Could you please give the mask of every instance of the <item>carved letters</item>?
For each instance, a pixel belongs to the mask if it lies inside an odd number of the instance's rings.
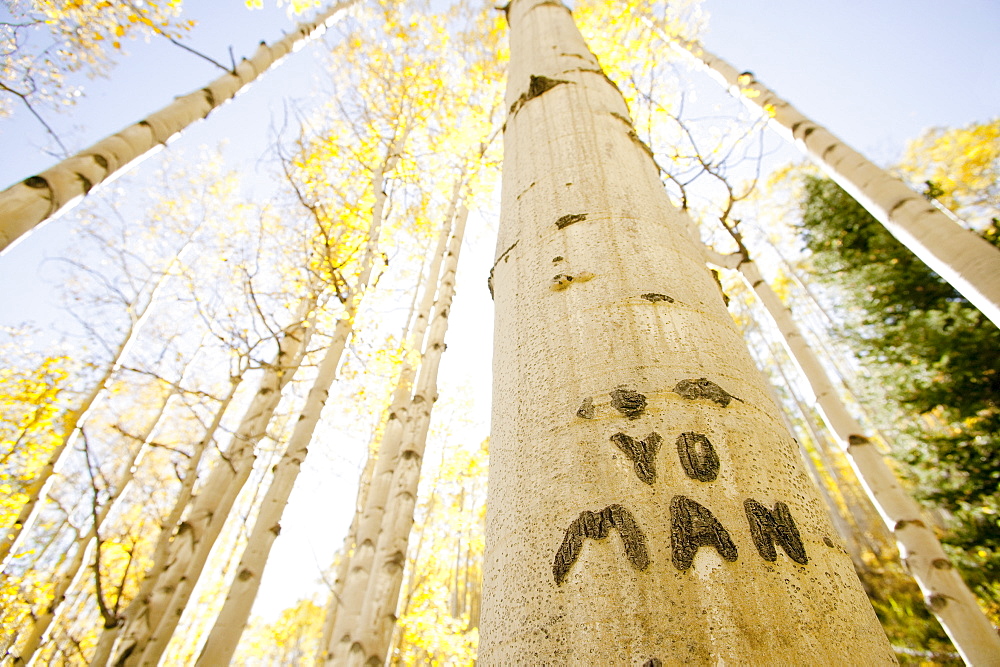
[[[678,438],[676,443],[680,461],[688,477],[705,482],[715,481],[720,469],[720,461],[713,445],[705,435],[692,432],[684,432]]]
[[[614,504],[596,512],[584,511],[568,526],[553,563],[553,574],[557,585],[565,582],[587,539],[604,540],[612,528],[619,531],[627,558],[635,570],[644,571],[650,563],[645,536],[631,512],[622,505]],[[713,547],[726,562],[736,562],[739,551],[729,532],[708,508],[683,495],[675,495],[670,502],[670,540],[672,565],[682,572],[691,569],[699,547]],[[799,532],[787,504],[778,500],[772,510],[754,499],[745,499],[744,508],[753,542],[760,556],[771,563],[777,560],[777,543],[792,561],[803,565],[809,562]],[[690,431],[679,434],[676,445],[679,462],[688,478],[707,483],[717,479],[721,466],[720,458],[713,444],[706,435]],[[656,457],[661,447],[663,437],[652,431],[641,440],[620,431],[609,438],[632,461],[636,477],[651,487],[657,479]],[[724,408],[737,398],[706,378],[679,381],[672,391],[687,400],[708,400]],[[639,392],[620,386],[610,393],[612,407],[628,420],[637,420],[645,413],[648,398]],[[584,399],[576,414],[579,418],[594,419],[596,412],[592,397]],[[660,664],[655,658],[646,663]]]
[[[661,436],[654,432],[648,434],[644,440],[637,440],[623,433],[619,432],[611,436],[611,440],[633,461],[636,474],[640,480],[652,486],[656,478],[655,457],[662,442]]]
[[[578,558],[585,538],[602,540],[607,537],[611,528],[617,529],[624,545],[625,555],[635,569],[641,571],[647,568],[650,562],[645,537],[632,514],[623,506],[615,504],[609,506],[598,512],[583,511],[568,527],[553,564],[553,572],[556,584],[564,583],[572,566]]]
[[[777,560],[777,553],[773,543],[777,542],[791,559],[801,564],[806,564],[808,560],[797,528],[786,504],[780,501],[776,503],[773,511],[753,499],[748,499],[743,503],[749,523],[751,535],[760,556],[766,560],[773,562]]]
[[[673,498],[670,505],[672,561],[677,570],[685,570],[690,568],[699,547],[714,547],[726,561],[736,561],[738,552],[728,532],[709,510],[691,499],[678,495]]]

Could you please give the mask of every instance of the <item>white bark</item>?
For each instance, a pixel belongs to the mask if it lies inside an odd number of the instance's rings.
[[[93,654],[90,658],[90,664],[98,666],[108,665],[112,651],[120,633],[142,609],[156,582],[171,543],[174,531],[191,499],[199,468],[207,448],[213,441],[217,431],[242,381],[242,374],[231,377],[229,390],[216,409],[213,419],[201,439],[192,450],[178,493],[171,511],[161,526],[151,560],[154,567],[143,577],[137,596],[131,601],[115,627],[103,629]]]
[[[149,594],[134,601],[135,611],[127,620],[114,661],[115,665],[137,665],[141,653],[151,641],[158,639],[156,632],[161,621],[169,615],[168,610],[175,593],[181,588],[190,565],[198,560],[201,551],[212,544],[220,531],[235,497],[252,470],[256,445],[265,434],[267,425],[280,400],[282,390],[295,374],[312,330],[310,319],[315,304],[311,298],[304,301],[296,321],[283,334],[275,359],[265,370],[258,390],[245,413],[225,455],[212,469],[199,494],[193,498],[187,517],[178,527],[164,557],[154,565],[155,585]]]
[[[769,116],[772,127],[788,140],[796,145],[857,201],[895,237],[981,311],[996,325],[1000,327],[1000,250],[974,232],[961,226],[953,215],[947,215],[895,177],[871,162],[760,83],[749,73],[742,73],[695,42],[671,40],[660,31],[660,36],[678,50],[695,57],[734,96],[760,108]]]
[[[356,627],[352,628],[348,639],[341,638],[334,652],[334,662],[338,664],[369,665],[385,663],[391,642],[410,533],[412,527],[422,464],[432,409],[437,397],[437,379],[455,286],[455,278],[468,212],[463,205],[457,215],[449,245],[434,314],[429,330],[411,403],[413,416],[404,433],[398,461],[391,483],[389,499],[383,516],[373,559],[373,566]]]
[[[308,452],[308,447],[324,407],[347,343],[353,331],[354,322],[363,295],[368,287],[378,251],[379,224],[373,224],[367,251],[362,263],[363,268],[358,287],[354,290],[345,315],[339,320],[297,422],[265,495],[224,604],[218,615],[196,664],[205,667],[228,664],[237,647],[255,599],[270,550],[280,531],[280,520],[303,462]]]
[[[235,454],[229,452],[227,465],[214,468],[202,495],[197,498],[191,514],[185,524],[194,530],[184,531],[184,524],[178,534],[181,549],[175,549],[176,559],[171,566],[173,574],[157,584],[163,605],[150,604],[151,609],[160,613],[150,619],[157,619],[141,656],[135,664],[156,665],[167,648],[212,550],[214,544],[253,468],[256,444],[263,435],[283,389],[300,364],[306,346],[304,339],[292,356],[294,363],[278,375],[280,381],[276,389],[268,392],[273,400],[266,413],[254,418],[255,438],[246,440]],[[337,340],[331,343],[331,348],[343,347],[353,327],[354,319],[363,298],[371,284],[376,263],[387,197],[384,191],[385,177],[394,167],[406,141],[407,131],[406,127],[390,146],[383,162],[373,173],[372,184],[374,200],[364,254],[359,263],[359,275],[348,299],[344,326],[337,327]],[[311,321],[304,332],[306,340],[314,328]],[[221,476],[213,486],[213,478],[221,468]],[[152,598],[157,601],[157,591]]]
[[[25,665],[31,662],[32,657],[44,638],[61,605],[65,601],[67,593],[80,577],[83,570],[82,566],[90,553],[92,540],[99,537],[99,532],[108,516],[117,505],[118,501],[130,487],[136,471],[147,451],[150,439],[157,428],[172,397],[180,391],[180,380],[173,390],[165,396],[158,411],[145,430],[138,438],[139,444],[122,467],[122,472],[111,495],[107,498],[96,516],[88,519],[89,527],[78,535],[73,547],[73,559],[60,576],[51,594],[51,601],[34,618],[34,622],[25,639],[23,639],[17,657],[13,658],[13,665]]]
[[[865,433],[865,429],[847,410],[819,359],[806,342],[788,310],[763,278],[754,262],[745,259],[737,266],[747,284],[754,290],[778,329],[787,348],[815,395],[815,400],[822,416],[843,447],[858,477],[895,539],[904,566],[920,587],[928,607],[938,619],[966,662],[973,665],[1000,664],[1000,636],[980,608],[974,596],[949,560],[934,532],[926,522],[920,507],[902,487],[885,458]]]
[[[513,0],[508,11],[511,44],[500,227],[493,281],[495,298],[494,389],[480,657],[481,664],[798,664],[820,660],[829,663],[893,664],[894,656],[845,552],[836,546],[827,513],[702,260],[701,251],[686,234],[684,216],[672,207],[647,148],[635,138],[625,103],[582,40],[567,9],[553,0]],[[800,538],[777,545],[762,538],[761,515],[790,514]]]
[[[356,632],[373,565],[374,555],[386,508],[404,434],[415,415],[412,404],[413,381],[419,365],[427,328],[438,288],[441,268],[444,260],[461,186],[461,179],[456,184],[425,282],[425,287],[409,339],[410,351],[404,360],[388,411],[389,415],[378,445],[375,464],[366,498],[358,511],[357,532],[342,590],[334,593],[327,613],[333,617],[331,629],[324,633],[325,641],[320,653],[328,660],[333,660],[336,646]]]
[[[243,90],[267,70],[275,66],[288,54],[298,49],[311,39],[322,35],[355,0],[344,0],[324,10],[311,21],[298,24],[297,28],[272,45],[262,42],[250,59],[243,59],[234,70],[212,81],[202,89],[177,98],[164,108],[87,148],[43,172],[25,179],[0,193],[0,255],[12,246],[15,241],[45,221],[65,211],[102,183],[126,171],[148,154],[165,144],[191,124],[206,117],[214,110]]]
[[[110,381],[119,372],[150,316],[171,274],[172,267],[180,262],[182,256],[191,243],[189,239],[152,285],[145,303],[135,311],[136,303],[129,306],[130,321],[122,341],[101,376],[87,392],[78,407],[64,419],[63,441],[53,449],[44,467],[35,474],[31,484],[26,491],[27,498],[13,526],[8,530],[0,531],[0,558],[4,570],[37,519],[42,503],[47,497],[57,472],[64,464],[66,457],[73,453],[80,430],[89,418],[95,402],[107,388]]]

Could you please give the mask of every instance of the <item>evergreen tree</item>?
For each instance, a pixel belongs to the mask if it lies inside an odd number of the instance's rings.
[[[886,395],[906,409],[930,417],[918,435],[924,446],[911,448],[901,455],[920,479],[919,495],[940,505],[956,518],[947,539],[968,579],[996,613],[1000,607],[1000,523],[998,519],[1000,468],[1000,359],[995,352],[1000,346],[1000,331],[989,320],[889,234],[866,210],[832,181],[808,175],[805,179],[800,232],[807,248],[813,253],[817,279],[832,287],[847,306],[842,331]],[[996,221],[984,236],[996,244]]]

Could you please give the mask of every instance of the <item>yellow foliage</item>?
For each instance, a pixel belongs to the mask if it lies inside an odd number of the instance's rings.
[[[1000,215],[1000,117],[989,121],[952,129],[934,128],[909,143],[900,169],[905,176],[919,188],[926,187],[942,204],[965,217],[977,227]]]

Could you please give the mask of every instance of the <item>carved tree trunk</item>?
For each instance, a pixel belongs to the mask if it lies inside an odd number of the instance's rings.
[[[493,409],[480,659],[483,664],[797,664],[811,661],[893,663],[893,654],[796,449],[693,241],[686,235],[684,216],[672,207],[647,148],[635,136],[625,103],[579,35],[568,9],[553,0],[513,0],[508,10],[511,38],[500,230],[492,281],[496,301]]]
[[[1000,637],[980,608],[975,597],[949,560],[932,528],[926,524],[921,508],[905,490],[879,450],[866,434],[864,427],[848,411],[818,358],[808,345],[790,313],[761,275],[755,262],[741,256],[736,267],[746,282],[755,292],[776,326],[793,359],[815,395],[815,401],[824,419],[846,453],[860,481],[894,537],[905,569],[919,585],[928,607],[937,618],[966,662],[974,665],[989,664],[1000,656]]]
[[[848,146],[823,127],[815,123],[746,72],[742,73],[698,44],[681,40],[670,40],[674,47],[698,59],[734,96],[759,107],[770,117],[772,127],[797,146],[881,223],[888,231],[988,317],[995,325],[1000,323],[1000,250],[974,232],[962,227],[953,216],[943,212],[931,202]]]
[[[323,34],[341,12],[358,0],[344,0],[324,10],[310,22],[299,23],[296,29],[272,45],[262,42],[252,57],[242,60],[233,71],[214,80],[201,89],[178,98],[162,109],[89,147],[43,172],[25,179],[0,193],[0,253],[4,252],[20,237],[79,201],[101,183],[131,168],[145,155],[165,144],[174,136],[235,96],[266,71],[308,41]]]

